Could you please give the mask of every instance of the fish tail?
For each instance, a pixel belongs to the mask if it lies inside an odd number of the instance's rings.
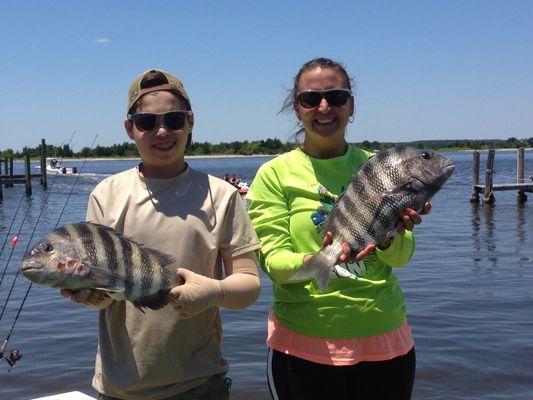
[[[289,279],[290,282],[302,281],[314,279],[319,287],[320,291],[324,291],[328,285],[330,278],[330,274],[339,256],[331,252],[320,251],[302,264],[293,274]]]

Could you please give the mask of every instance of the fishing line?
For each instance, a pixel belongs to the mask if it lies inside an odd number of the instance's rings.
[[[24,194],[22,194],[19,201],[13,218],[9,227],[4,241],[0,250],[0,256],[2,255],[5,248],[5,246],[9,238],[15,221],[21,206],[23,198],[24,198]],[[7,267],[7,263],[5,268],[0,279],[0,287]],[[14,242],[13,246],[16,244]]]
[[[0,278],[0,287],[2,283],[8,267],[9,263],[14,252],[15,247],[18,241],[18,237],[19,237],[27,215],[31,207],[31,202],[32,198],[30,198],[30,204],[29,204],[17,234],[13,237],[12,242],[12,247],[4,268],[2,275]],[[17,215],[19,209],[18,207],[16,212],[11,225],[8,232],[8,236],[6,236],[6,241],[4,242],[4,246],[8,238]],[[19,203],[19,208],[22,201],[24,194],[21,195],[21,200]],[[2,246],[2,251],[4,248]],[[1,321],[1,316],[0,319]]]
[[[25,222],[28,214],[31,209],[34,196],[33,193],[30,198],[29,204],[22,221],[18,233],[13,237],[12,241],[13,245],[10,252],[0,279],[0,286],[1,286],[12,256],[19,237]],[[25,196],[23,192],[20,198],[19,203],[7,235],[5,239],[4,244],[0,252],[0,256],[1,255],[6,243],[9,238],[9,234],[16,218],[18,212],[23,199]],[[46,195],[41,212],[41,214],[45,207],[48,199],[48,197],[52,190],[59,171],[55,171],[57,172],[53,175],[52,181]],[[70,145],[76,131],[74,130],[69,139],[62,142],[60,146],[64,144]],[[0,314],[0,321],[1,321],[7,302],[9,299],[9,294],[6,302],[2,308],[2,312]],[[41,173],[46,173],[46,171],[41,171]],[[11,291],[12,291],[14,286],[14,281]]]
[[[34,232],[45,207],[50,193],[53,187],[57,173],[52,180],[50,187],[50,191],[46,193],[41,211],[39,215],[35,226],[29,241],[26,247],[24,254],[26,254],[30,244],[33,237],[33,232]],[[1,306],[2,310],[0,313],[0,321],[2,320],[7,304],[14,289],[19,270],[18,269],[13,280],[7,297],[3,306]],[[17,240],[20,235],[27,217],[30,211],[32,206],[31,202],[33,199],[33,194],[30,198],[30,202],[26,211],[23,218],[16,236]],[[10,261],[15,249],[16,242],[12,247],[7,261],[4,270],[0,283],[0,285],[9,265]]]
[[[10,329],[0,349],[0,360],[3,359],[8,363],[11,369],[14,365],[22,356],[18,350],[12,350],[9,357],[3,356],[10,338],[14,330],[16,324],[33,285],[33,282],[30,282],[22,300]],[[74,182],[65,202],[55,226],[56,228],[58,226],[72,193],[81,173],[85,166],[88,157],[86,157],[83,162],[79,173]],[[32,231],[24,253],[26,256],[30,245],[47,202],[50,192],[47,192],[43,206],[39,214],[35,225]],[[13,284],[5,304],[0,315],[0,320],[1,320],[5,310],[15,282],[21,270],[17,269]],[[99,134],[97,133],[94,138],[91,147],[92,149]]]

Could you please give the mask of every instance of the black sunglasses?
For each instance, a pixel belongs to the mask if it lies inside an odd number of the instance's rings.
[[[322,100],[322,99],[326,99],[327,103],[332,107],[337,107],[344,106],[352,95],[350,89],[340,88],[334,88],[336,89],[320,90],[306,90],[298,93],[296,97],[297,102],[304,108],[314,108],[319,106]]]
[[[170,130],[180,130],[185,126],[186,118],[192,116],[192,111],[182,110],[173,110],[163,113],[144,113],[128,114],[127,119],[132,120],[137,129],[141,131],[152,131],[159,127],[161,123],[161,117],[165,126]]]

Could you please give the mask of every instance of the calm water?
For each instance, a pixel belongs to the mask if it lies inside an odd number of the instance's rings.
[[[471,188],[471,153],[448,154],[456,163],[456,173],[432,202],[432,212],[417,229],[417,249],[411,262],[397,273],[405,295],[417,350],[417,375],[413,399],[533,399],[533,193],[526,204],[518,206],[514,192],[497,192],[495,207],[473,206],[469,203]],[[65,391],[78,390],[94,396],[91,384],[97,333],[97,312],[70,303],[48,288],[33,286],[10,341],[9,349],[18,348],[24,355],[13,371],[8,372],[6,362],[0,363],[0,399],[29,399]],[[22,195],[23,187],[4,189],[4,201],[0,205],[0,244],[4,243],[12,222],[13,226],[9,239],[21,229],[19,241],[13,253],[9,240],[0,258],[0,276],[10,258],[6,275],[0,287],[0,305],[3,305],[21,258],[27,246],[55,226],[76,178],[57,175],[56,180],[50,179],[47,193],[36,186],[31,202]],[[239,312],[223,311],[224,338],[223,350],[230,364],[233,382],[232,399],[269,399],[265,376],[266,345],[266,319],[271,297],[270,283],[264,276],[261,297],[254,306]],[[134,161],[88,161],[64,210],[61,223],[83,220],[88,196],[94,185],[107,176],[135,165]],[[189,159],[191,167],[218,176],[232,172],[251,182],[258,167],[270,157],[254,158]],[[15,288],[0,325],[0,341],[7,335],[27,286],[25,278],[16,280]],[[495,161],[495,182],[513,182],[516,174],[516,152],[498,152]],[[526,152],[526,175],[533,175],[533,152]],[[45,204],[35,235],[31,240],[31,232]],[[65,164],[81,167],[82,162]],[[29,209],[24,225],[21,219]]]

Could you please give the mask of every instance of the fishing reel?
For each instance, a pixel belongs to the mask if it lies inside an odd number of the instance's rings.
[[[16,363],[16,362],[20,360],[22,356],[22,354],[19,350],[15,349],[10,352],[9,356],[5,356],[2,352],[0,359],[4,360],[8,363],[9,367],[8,371],[10,372],[14,367]]]

